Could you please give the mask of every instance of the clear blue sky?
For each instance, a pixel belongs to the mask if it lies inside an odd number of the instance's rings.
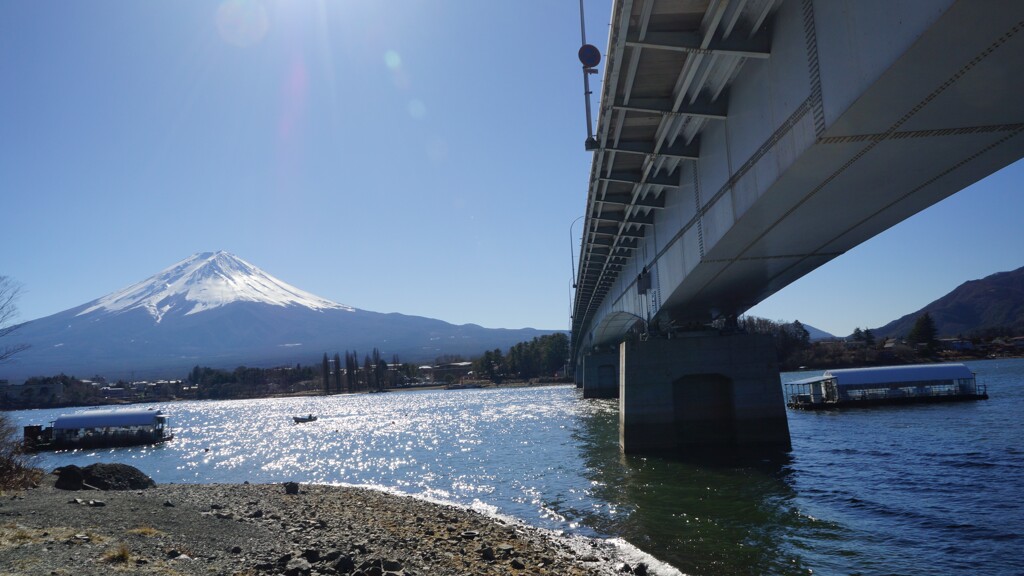
[[[567,328],[570,314],[570,223],[583,212],[591,157],[583,149],[585,127],[580,67],[578,5],[575,0],[306,2],[267,1],[77,2],[0,0],[0,191],[3,201],[1,273],[22,283],[21,320],[30,320],[65,310],[135,283],[196,252],[227,250],[304,290],[357,308],[419,315],[492,327]],[[1021,165],[986,180],[841,257],[752,311],[773,319],[795,319],[841,335],[913,311],[964,281],[1024,265],[1024,243],[1019,236]],[[611,2],[587,0],[588,40],[604,50]]]

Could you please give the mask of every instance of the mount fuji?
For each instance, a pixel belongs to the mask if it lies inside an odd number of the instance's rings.
[[[194,365],[231,369],[240,365],[261,366],[319,362],[323,355],[356,349],[362,355],[377,347],[387,358],[396,353],[404,361],[429,361],[441,355],[475,355],[487,350],[502,349],[553,331],[526,329],[488,329],[473,324],[457,325],[430,318],[361,310],[327,300],[285,283],[236,256],[223,252],[196,254],[143,281],[80,306],[24,324],[7,338],[31,346],[0,367],[0,377],[14,381],[62,373],[86,378],[98,374],[110,379],[138,377],[181,377]]]

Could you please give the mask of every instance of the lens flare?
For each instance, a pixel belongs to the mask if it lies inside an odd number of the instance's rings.
[[[246,47],[254,45],[262,41],[269,29],[269,20],[266,9],[262,3],[249,0],[224,0],[217,9],[216,20],[218,31],[222,39],[229,44],[240,47]]]
[[[420,119],[424,117],[426,113],[426,108],[424,104],[420,100],[414,99],[408,102],[408,111],[411,117],[415,119]]]

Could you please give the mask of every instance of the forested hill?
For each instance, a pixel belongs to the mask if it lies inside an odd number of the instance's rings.
[[[965,336],[990,330],[1006,328],[1019,332],[1024,331],[1024,267],[1013,271],[997,273],[979,280],[968,281],[944,296],[922,308],[874,330],[875,336],[907,336],[917,318],[927,311],[935,323],[939,337]]]

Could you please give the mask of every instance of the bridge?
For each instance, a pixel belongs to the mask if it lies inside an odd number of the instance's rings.
[[[585,145],[593,154],[573,310],[572,335],[575,373],[587,397],[620,397],[620,442],[627,452],[676,452],[705,446],[787,447],[789,436],[772,342],[731,328],[736,317],[795,280],[873,236],[1024,156],[1024,2],[1013,0],[615,0],[605,58],[596,133]],[[971,231],[949,230],[951,238]]]

